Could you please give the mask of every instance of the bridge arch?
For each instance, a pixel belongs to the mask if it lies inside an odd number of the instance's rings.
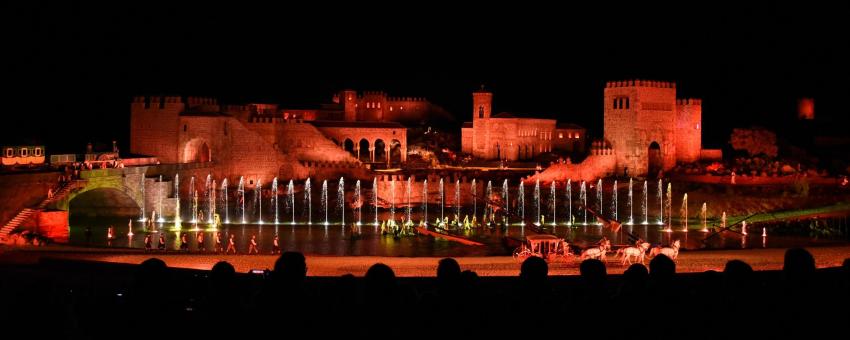
[[[141,208],[133,197],[121,189],[109,187],[102,187],[87,190],[70,196],[68,202],[68,211],[69,217],[76,216],[86,216],[90,217],[103,216],[122,216],[135,218],[141,215]]]
[[[143,180],[146,167],[115,169],[111,168],[82,171],[80,175],[82,179],[75,186],[67,195],[53,203],[55,209],[70,211],[69,215],[74,213],[71,209],[75,207],[99,206],[109,208],[106,204],[96,204],[88,201],[102,199],[107,202],[114,202],[116,207],[120,207],[124,211],[131,211],[135,209],[136,216],[141,215],[141,207],[144,207],[144,195],[140,190]],[[72,204],[78,197],[82,200]]]

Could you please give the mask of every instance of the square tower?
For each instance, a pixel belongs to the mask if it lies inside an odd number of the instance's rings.
[[[486,158],[495,158],[491,149],[491,140],[489,125],[490,118],[492,110],[492,100],[493,96],[492,92],[485,90],[482,85],[482,88],[473,92],[473,120],[472,153],[475,157]]]
[[[657,176],[660,171],[672,169],[676,163],[676,141],[675,137],[676,119],[676,96],[675,83],[659,81],[629,80],[608,82],[604,90],[604,140],[614,151],[616,159],[616,173],[631,176]]]

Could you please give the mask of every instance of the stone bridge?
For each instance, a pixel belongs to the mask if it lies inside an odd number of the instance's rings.
[[[116,168],[85,170],[80,172],[80,177],[75,188],[68,194],[52,203],[50,208],[88,215],[92,216],[103,215],[115,215],[138,216],[144,206],[144,193],[139,189],[143,184],[143,179],[148,167],[142,166],[138,167]]]

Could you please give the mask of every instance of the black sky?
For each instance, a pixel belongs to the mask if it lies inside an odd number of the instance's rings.
[[[606,80],[638,78],[677,81],[679,97],[703,97],[704,141],[710,146],[722,146],[732,127],[754,124],[791,127],[797,97],[815,97],[818,117],[847,123],[845,99],[850,90],[848,4],[705,3],[683,4],[606,3],[593,8],[568,3],[528,5],[483,3],[475,5],[420,3],[366,7],[362,4],[262,5],[153,3],[145,2],[5,4],[0,17],[3,41],[3,125],[1,143],[37,140],[48,143],[48,151],[82,151],[87,140],[107,142],[117,138],[125,149],[128,140],[129,100],[133,95],[164,94],[216,96],[226,103],[271,102],[298,105],[328,101],[333,92],[348,87],[360,90],[383,90],[398,96],[424,96],[446,108],[462,121],[469,115],[470,92],[483,83],[493,90],[496,110],[530,113],[585,125],[598,135],[601,131],[602,88]]]

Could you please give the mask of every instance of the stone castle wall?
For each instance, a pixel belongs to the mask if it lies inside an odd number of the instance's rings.
[[[612,146],[616,158],[616,172],[630,175],[641,176],[649,174],[651,162],[650,147],[657,145],[662,157],[658,168],[665,171],[673,168],[677,162],[691,162],[699,160],[701,147],[701,101],[697,99],[676,99],[676,83],[658,81],[628,80],[607,83],[604,92],[604,140]]]
[[[343,105],[344,116],[342,119],[349,121],[384,121],[407,122],[415,122],[427,119],[430,112],[437,111],[441,109],[430,103],[427,99],[420,97],[389,97],[386,93],[379,91],[366,91],[359,94],[355,91],[351,90],[340,91],[339,100]]]
[[[178,121],[179,114],[184,111],[186,107],[181,98],[172,96],[164,97],[152,96],[150,97],[135,97],[131,104],[130,152],[135,154],[155,156],[163,163],[178,163],[177,137]]]
[[[676,157],[678,162],[694,162],[700,160],[700,151],[702,147],[701,140],[701,128],[702,130],[701,117],[702,108],[700,99],[677,99],[677,112],[675,136],[676,146]]]

